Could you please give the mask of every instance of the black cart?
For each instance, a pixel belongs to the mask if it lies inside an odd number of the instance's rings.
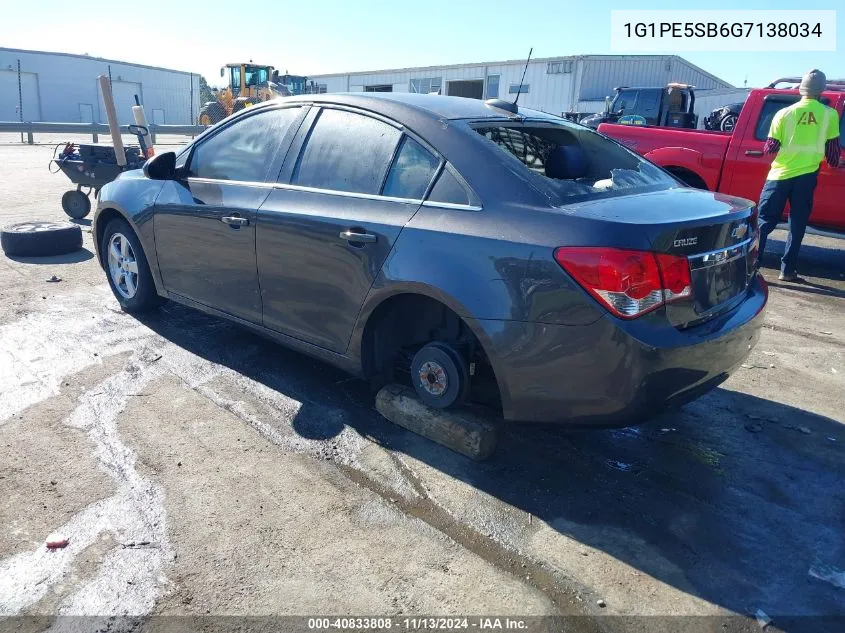
[[[62,197],[62,207],[66,214],[74,219],[81,219],[89,214],[91,207],[90,195],[93,190],[95,198],[103,186],[116,178],[123,171],[141,168],[145,161],[140,146],[125,146],[126,165],[121,167],[117,163],[114,147],[110,145],[98,144],[77,145],[73,143],[66,143],[63,150],[57,154],[60,144],[54,151],[54,157],[51,163],[57,166],[56,172],[61,171],[76,185],[76,189],[67,191]]]

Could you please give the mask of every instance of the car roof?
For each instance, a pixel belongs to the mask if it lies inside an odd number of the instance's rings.
[[[316,103],[328,103],[360,107],[377,112],[382,108],[393,111],[394,116],[400,111],[405,110],[410,115],[427,114],[430,118],[454,120],[459,119],[501,119],[516,118],[513,114],[504,110],[486,105],[484,101],[470,98],[412,93],[359,92],[357,93],[336,93],[313,95],[303,95],[285,98],[285,100],[295,100]],[[519,115],[524,118],[563,120],[562,118],[545,112],[519,107]]]

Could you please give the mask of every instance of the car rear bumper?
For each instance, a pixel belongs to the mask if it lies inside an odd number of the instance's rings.
[[[765,282],[758,274],[750,288],[747,299],[732,310],[696,327],[679,330],[669,324],[661,310],[633,321],[622,321],[608,315],[589,325],[568,326],[510,321],[477,321],[487,341],[491,360],[500,388],[504,418],[513,421],[548,422],[577,425],[625,426],[644,421],[666,409],[682,405],[702,395],[722,382],[743,363],[758,340],[768,294]]]

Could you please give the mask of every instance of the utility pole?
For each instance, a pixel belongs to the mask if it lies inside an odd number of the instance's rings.
[[[20,63],[20,59],[17,59],[17,71],[18,89],[19,103],[18,108],[19,118],[19,122],[23,123],[23,113],[22,90],[21,67]],[[21,143],[24,143],[24,138],[23,131],[21,131]]]

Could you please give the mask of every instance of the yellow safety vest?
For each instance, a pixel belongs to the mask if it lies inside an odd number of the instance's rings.
[[[773,118],[768,136],[779,141],[781,146],[771,166],[767,180],[783,180],[814,172],[819,169],[820,164],[824,159],[826,141],[839,136],[838,112],[813,98],[803,97],[800,101],[777,112]]]

